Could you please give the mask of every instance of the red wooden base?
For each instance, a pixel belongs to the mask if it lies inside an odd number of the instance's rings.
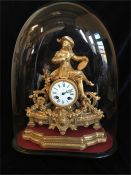
[[[19,147],[29,150],[55,150],[60,151],[77,152],[94,153],[102,153],[112,148],[113,142],[112,138],[110,134],[106,132],[107,136],[107,141],[104,143],[100,143],[96,145],[89,147],[84,150],[79,150],[67,149],[69,150],[61,149],[63,150],[57,149],[52,149],[42,148],[38,145],[29,141],[23,139],[22,136],[23,131],[22,131],[18,133],[16,138],[16,142]],[[68,130],[66,134],[63,136],[79,137],[90,134],[94,132],[97,132],[91,127],[86,128],[82,127],[79,127],[77,131],[73,131],[69,129]],[[46,126],[35,126],[34,128],[30,128],[33,130],[41,133],[45,135],[46,136],[60,136],[59,131],[57,129],[53,130],[48,129],[48,127]],[[104,131],[104,129],[102,128],[98,130],[97,129],[98,133],[100,131]]]

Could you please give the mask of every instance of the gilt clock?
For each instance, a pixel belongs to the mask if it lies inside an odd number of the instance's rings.
[[[46,5],[38,10],[27,20],[20,33],[17,40],[13,56],[11,81],[12,91],[12,100],[13,116],[15,136],[13,142],[14,148],[24,153],[37,154],[62,154],[66,152],[73,155],[82,155],[88,157],[104,157],[112,154],[116,149],[115,138],[116,134],[115,132],[117,117],[117,71],[116,58],[113,44],[109,34],[102,22],[91,12],[86,8],[76,3],[66,2],[57,2]]]

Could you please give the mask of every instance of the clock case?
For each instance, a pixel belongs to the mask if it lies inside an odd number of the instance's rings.
[[[13,147],[17,150],[23,153],[40,155],[44,154],[53,155],[61,155],[80,156],[98,158],[105,157],[112,154],[116,149],[116,132],[117,110],[117,73],[116,56],[111,38],[105,27],[99,19],[90,11],[86,8],[76,3],[62,2],[56,2],[58,3],[49,4],[41,8],[34,13],[30,17],[24,25],[19,35],[15,46],[12,64],[11,84],[12,88],[12,104],[13,112],[14,132]],[[43,87],[43,81],[42,77],[44,65],[50,65],[51,70],[53,70],[57,67],[50,62],[55,52],[60,49],[60,45],[55,40],[63,36],[71,36],[75,42],[74,52],[78,55],[86,55],[89,59],[88,67],[84,69],[84,74],[96,85],[92,87],[83,86],[86,91],[92,91],[97,93],[101,98],[97,104],[97,107],[103,111],[105,116],[101,121],[101,123],[106,132],[110,135],[110,140],[106,147],[108,148],[102,150],[102,145],[99,144],[90,148],[85,151],[78,150],[40,149],[28,141],[24,142],[20,137],[21,134],[26,127],[28,122],[25,109],[33,104],[29,97],[33,92],[33,90],[40,89]],[[77,66],[73,61],[71,64],[75,67]],[[55,131],[49,131],[48,135]],[[75,132],[79,132],[79,128]]]

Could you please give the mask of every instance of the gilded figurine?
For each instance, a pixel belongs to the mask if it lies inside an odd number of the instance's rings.
[[[61,43],[62,47],[59,51],[57,51],[52,59],[52,63],[56,64],[60,64],[60,67],[52,72],[51,75],[53,80],[62,78],[71,79],[76,81],[79,89],[79,91],[82,97],[86,97],[84,92],[83,85],[83,81],[85,81],[87,85],[94,86],[94,84],[90,81],[87,78],[81,70],[83,70],[87,65],[89,60],[88,59],[86,56],[78,56],[73,52],[74,42],[72,38],[68,36],[64,36],[60,39],[57,39],[57,41]],[[79,70],[74,70],[70,63],[70,61],[71,59],[75,61],[80,62],[77,69]]]

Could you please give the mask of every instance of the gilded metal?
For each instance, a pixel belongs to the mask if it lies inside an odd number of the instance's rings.
[[[100,120],[104,115],[102,110],[96,108],[96,104],[100,97],[94,92],[84,92],[83,82],[85,82],[87,86],[95,86],[92,82],[88,80],[82,70],[87,66],[89,61],[88,57],[84,56],[78,56],[73,52],[73,48],[75,44],[72,38],[68,36],[64,36],[57,40],[62,46],[60,50],[57,51],[51,61],[53,64],[57,64],[60,66],[51,73],[49,65],[45,65],[43,70],[43,74],[44,84],[42,89],[33,91],[33,94],[28,97],[33,100],[34,104],[30,107],[27,107],[26,111],[29,118],[28,126],[34,127],[36,124],[41,125],[49,125],[49,129],[53,129],[57,127],[61,135],[65,134],[68,128],[75,130],[80,126],[87,127],[92,124],[95,130],[101,128]],[[75,99],[71,105],[67,105],[63,107],[63,106],[55,104],[53,100],[50,92],[53,85],[57,82],[62,82],[63,80],[68,81],[73,84],[76,89]],[[68,145],[66,141],[56,144],[51,143],[46,145],[43,141],[43,136],[41,136],[38,140],[39,144],[43,145],[43,147],[71,147],[75,149],[76,147],[82,149],[88,145],[106,141],[106,137],[104,137],[104,141],[99,138],[95,137],[92,142],[85,143],[77,143],[80,145],[74,145],[72,142]],[[34,141],[36,138],[36,133],[33,134],[32,130],[31,135],[26,132],[23,137],[26,138],[28,137],[29,140]],[[78,63],[77,69],[74,69],[70,62],[72,60]],[[52,142],[55,142],[56,137],[50,137],[52,140]],[[71,139],[73,142],[73,138],[70,138],[68,141]],[[41,138],[42,137],[42,142],[40,138]]]
[[[23,138],[26,140],[32,141],[34,143],[40,145],[40,147],[45,148],[50,148],[67,149],[78,149],[83,150],[90,146],[92,146],[99,143],[103,143],[106,142],[106,136],[104,132],[95,132],[91,134],[85,135],[81,137],[75,137],[57,136],[45,136],[45,135],[38,132],[34,131],[30,129],[26,129],[23,134]]]

